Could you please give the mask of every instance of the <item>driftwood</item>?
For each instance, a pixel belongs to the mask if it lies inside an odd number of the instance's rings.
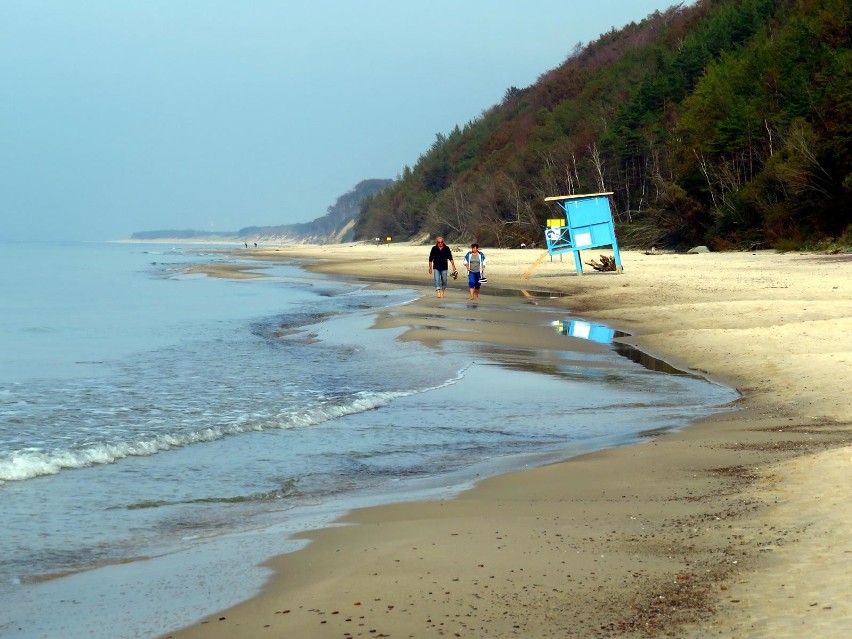
[[[600,258],[600,263],[593,260],[585,263],[597,271],[617,271],[617,266],[613,256],[601,255]]]

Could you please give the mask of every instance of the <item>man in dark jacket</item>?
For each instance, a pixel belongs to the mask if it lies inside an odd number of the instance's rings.
[[[432,247],[429,256],[429,273],[433,275],[436,289],[436,294],[438,298],[443,298],[447,285],[448,265],[452,263],[452,271],[455,276],[456,271],[457,273],[451,249],[445,245],[443,237],[437,237],[436,241],[436,245]]]

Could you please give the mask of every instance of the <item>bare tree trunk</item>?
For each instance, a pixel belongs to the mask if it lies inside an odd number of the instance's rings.
[[[574,173],[574,176],[576,180],[575,184],[572,185],[573,190],[568,194],[573,194],[577,192],[581,187],[580,179],[577,167],[576,155],[572,152],[572,161]],[[570,176],[570,170],[569,173]]]
[[[771,158],[773,154],[773,143],[772,132],[768,124],[768,122],[765,118],[764,123],[768,135],[769,155]]]
[[[595,143],[593,143],[589,148],[592,160],[596,173],[598,192],[603,192],[606,190],[604,180],[602,163],[599,151]]]
[[[699,164],[701,171],[707,182],[714,208],[718,206],[716,201],[715,190],[709,172],[707,163],[702,154],[700,156],[696,149],[692,150]]]

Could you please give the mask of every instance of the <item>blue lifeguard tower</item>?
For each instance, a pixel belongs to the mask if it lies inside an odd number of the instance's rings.
[[[545,233],[547,250],[550,255],[561,254],[569,251],[573,252],[575,264],[578,275],[584,274],[580,254],[581,250],[605,246],[612,246],[617,273],[623,272],[609,199],[613,192],[590,194],[547,197],[544,202],[556,202],[564,213],[564,217],[549,219]]]

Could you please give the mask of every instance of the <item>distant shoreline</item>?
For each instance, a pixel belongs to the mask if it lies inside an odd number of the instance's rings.
[[[237,244],[244,248],[244,241],[235,239],[223,239],[219,238],[215,239],[211,238],[207,239],[199,238],[157,238],[155,239],[128,239],[108,240],[107,243],[130,244],[217,244],[228,245]]]

